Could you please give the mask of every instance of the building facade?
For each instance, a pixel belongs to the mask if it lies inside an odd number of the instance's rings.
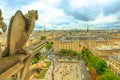
[[[79,52],[79,43],[78,45],[79,41],[80,40],[54,40],[54,51],[57,52],[61,50],[62,49],[66,49],[75,51]]]
[[[101,53],[100,55],[104,55],[104,53],[107,53],[107,55],[110,51],[110,54],[114,52],[116,52],[120,51],[120,47],[118,49],[118,47],[120,44],[118,46],[118,44],[116,46],[115,42],[119,42],[120,40],[120,38],[114,37],[107,37],[109,36],[105,37],[91,36],[65,36],[67,37],[59,38],[58,40],[58,38],[54,40],[54,51],[57,52],[61,50],[62,49],[69,49],[80,52],[81,50],[81,48],[83,44],[89,46],[87,47],[91,47],[93,48]]]
[[[120,77],[120,56],[113,56],[109,58],[109,65],[110,69]]]

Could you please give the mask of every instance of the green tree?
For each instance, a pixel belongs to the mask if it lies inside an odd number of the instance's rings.
[[[99,73],[97,74],[103,74],[107,68],[107,64],[106,61],[101,58],[97,56],[92,55],[89,61],[89,64],[88,64],[90,67],[90,71],[93,67],[97,69],[95,70]]]
[[[64,49],[62,49],[58,52],[63,56],[65,56],[66,53],[67,55],[67,51]]]
[[[41,36],[41,40],[45,40],[46,38],[46,36]]]
[[[90,70],[91,71],[94,67],[95,69],[96,62],[97,62],[99,58],[95,56],[92,55],[90,59],[89,61],[88,59],[88,66]]]
[[[81,53],[79,52],[77,54],[79,60],[81,56]]]
[[[106,72],[102,75],[99,77],[100,78],[96,80],[120,80],[113,72],[109,71]]]
[[[39,60],[36,58],[34,58],[33,61],[33,63],[38,63]]]
[[[42,61],[47,57],[43,55],[40,57],[40,61]]]
[[[92,74],[91,78],[93,78],[93,80],[97,77],[92,76],[96,74],[95,71],[95,69],[98,74],[99,75],[96,80],[120,80],[112,71],[111,72],[107,66],[107,65],[106,61],[99,57],[94,55],[89,51],[83,49],[81,53],[90,70],[90,71]]]
[[[69,56],[74,57],[72,56],[76,56],[76,52],[74,51],[69,51]]]
[[[67,53],[67,50],[63,49],[62,49],[58,52],[63,53]]]
[[[76,56],[80,56],[80,52],[78,55],[78,52],[66,49],[62,49],[59,51],[59,55],[68,56],[72,56],[70,57]]]
[[[49,43],[44,47],[48,50],[50,50],[52,48],[52,44],[50,43]]]
[[[65,49],[61,49],[60,53],[62,56],[66,56],[71,52]]]
[[[86,63],[88,63],[89,59],[90,61],[91,55],[92,55],[90,51],[88,51],[82,50],[82,55]]]
[[[107,68],[107,65],[105,61],[101,59],[97,60],[99,61],[96,61],[95,67],[97,71],[99,74],[103,74]]]

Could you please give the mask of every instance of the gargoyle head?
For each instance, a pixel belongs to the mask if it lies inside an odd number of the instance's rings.
[[[36,20],[38,20],[38,11],[36,10],[32,10],[27,12],[29,13],[27,14],[33,15],[31,16],[35,17]]]

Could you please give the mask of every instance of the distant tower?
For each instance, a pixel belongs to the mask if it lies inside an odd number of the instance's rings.
[[[64,31],[64,27],[63,26],[62,31]]]
[[[44,24],[44,32],[46,32],[46,26]]]
[[[89,27],[87,25],[87,32],[89,32]]]

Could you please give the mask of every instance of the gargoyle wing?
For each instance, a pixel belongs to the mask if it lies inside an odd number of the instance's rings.
[[[8,43],[9,43],[8,47],[9,46],[10,53],[8,54],[13,54],[17,52],[18,50],[22,49],[28,39],[28,37],[26,33],[26,20],[24,16],[20,10],[16,12],[16,13],[11,20],[10,24],[9,25],[10,30],[9,28]]]

